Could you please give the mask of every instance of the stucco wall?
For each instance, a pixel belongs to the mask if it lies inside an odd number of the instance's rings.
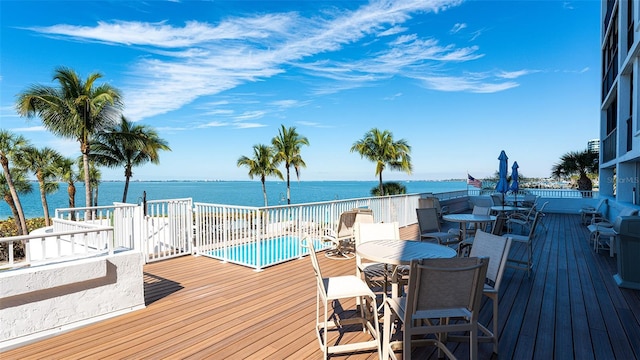
[[[14,347],[20,344],[144,307],[143,270],[144,259],[141,253],[133,251],[128,251],[108,256],[103,256],[9,271],[0,273],[0,349]]]

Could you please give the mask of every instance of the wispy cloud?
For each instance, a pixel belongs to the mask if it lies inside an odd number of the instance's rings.
[[[28,127],[16,128],[12,129],[12,131],[19,132],[44,132],[48,130],[43,126],[30,126],[32,127]]]
[[[466,28],[468,26],[464,23],[456,23],[450,31],[450,33],[454,34],[457,33],[462,30]]]
[[[524,70],[512,71],[501,71],[497,74],[495,75],[499,78],[508,79],[514,79],[527,75],[534,73],[541,72],[538,70],[528,70],[522,69]]]
[[[290,12],[251,15],[246,17],[229,17],[215,24],[193,21],[177,26],[167,22],[101,21],[94,26],[79,26],[64,24],[29,29],[42,34],[77,41],[98,42],[114,46],[131,46],[144,54],[129,69],[128,82],[123,88],[127,103],[126,116],[134,121],[175,110],[202,97],[219,94],[244,84],[255,82],[281,74],[291,68],[304,71],[318,79],[314,94],[323,94],[375,84],[377,81],[395,76],[415,77],[415,73],[430,74],[430,68],[448,63],[472,61],[484,56],[476,46],[462,47],[441,43],[436,39],[406,33],[409,29],[401,25],[418,13],[430,12],[435,14],[460,4],[462,0],[417,0],[397,1],[375,0],[354,10],[328,8],[312,17],[303,17],[300,13]],[[512,82],[501,83],[476,81],[459,81],[457,86],[444,86],[441,80],[454,77],[425,76],[423,81],[435,89],[486,92],[518,86]],[[324,56],[336,53],[360,41],[367,42],[377,37],[377,47],[387,38],[388,42],[355,60],[342,55],[338,57]],[[255,110],[238,115],[208,106],[203,112],[208,115],[227,115],[238,121],[262,118],[267,110]],[[297,106],[295,100],[282,100],[271,104],[276,107]],[[458,22],[451,31],[458,32],[467,26]],[[265,126],[260,124],[241,123],[243,127]],[[211,123],[222,127],[225,121]]]
[[[517,87],[518,83],[511,81],[502,82],[497,80],[485,79],[480,79],[475,77],[427,76],[419,78],[425,87],[433,90],[446,91],[462,91],[476,93],[493,93],[503,91],[512,88]]]

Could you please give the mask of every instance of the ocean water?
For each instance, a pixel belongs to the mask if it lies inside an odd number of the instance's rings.
[[[147,200],[156,200],[190,198],[195,202],[251,206],[264,206],[264,202],[261,184],[259,181],[174,181],[170,182],[154,181],[130,182],[127,203],[142,203],[143,192],[146,192]],[[291,185],[291,202],[294,204],[366,197],[370,196],[370,190],[379,184],[375,181],[293,181]],[[402,182],[407,188],[407,193],[444,192],[467,189],[466,181],[459,181],[406,181]],[[121,202],[125,182],[101,182],[98,191],[98,205],[111,205],[115,202]],[[26,218],[40,217],[44,215],[37,182],[33,182],[33,192],[19,196]],[[286,205],[286,181],[267,181],[266,186],[269,205]],[[46,196],[52,217],[56,208],[68,208],[67,184],[61,183],[57,192]],[[76,206],[80,207],[85,206],[84,183],[76,183]],[[6,202],[0,201],[0,219],[4,220],[13,215]]]

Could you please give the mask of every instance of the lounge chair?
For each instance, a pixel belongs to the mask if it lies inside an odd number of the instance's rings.
[[[590,224],[592,218],[594,218],[598,216],[602,217],[604,213],[604,208],[608,203],[606,198],[601,199],[596,207],[591,206],[587,205],[582,207],[579,211],[581,215],[581,219],[583,224],[588,225]]]

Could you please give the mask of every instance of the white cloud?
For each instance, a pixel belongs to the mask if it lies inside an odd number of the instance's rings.
[[[537,72],[540,72],[536,70],[526,70],[522,69],[524,70],[513,71],[507,72],[508,71],[503,71],[499,72],[496,76],[500,78],[509,79],[515,79],[520,77],[526,75]]]
[[[450,33],[454,33],[453,34],[457,33],[462,30],[466,28],[468,26],[464,23],[456,23],[450,31]]]
[[[434,76],[420,78],[426,88],[442,91],[461,91],[477,93],[493,93],[502,91],[519,86],[514,82],[504,82],[488,81],[471,77]]]

